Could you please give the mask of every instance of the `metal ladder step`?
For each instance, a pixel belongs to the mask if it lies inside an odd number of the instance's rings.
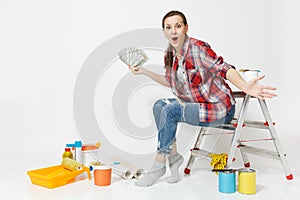
[[[241,151],[252,154],[265,157],[269,157],[268,158],[280,160],[280,156],[277,152],[269,150],[259,148],[246,145],[242,144],[237,147],[240,148]]]
[[[193,149],[191,149],[191,153],[193,156],[200,157],[207,157],[208,159],[208,155],[213,153],[215,152],[210,152],[203,149],[195,148]]]
[[[244,121],[242,126],[245,127],[245,126],[247,127],[263,129],[269,129],[269,125],[268,122],[256,121],[250,121],[246,120]],[[237,119],[233,119],[230,123],[226,124],[223,124],[219,126],[213,127],[212,128],[222,129],[229,130],[235,130],[235,128],[236,128],[238,124],[238,120]],[[274,121],[273,124],[274,125],[275,125]]]
[[[245,120],[243,124],[243,128],[245,126],[253,128],[265,129],[269,129],[269,125],[268,122],[255,121],[251,121]],[[237,119],[233,119],[231,123],[229,124],[232,126],[236,127],[237,125],[238,120]],[[275,123],[272,124],[275,125]]]

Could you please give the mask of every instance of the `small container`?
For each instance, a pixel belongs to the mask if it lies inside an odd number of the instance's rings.
[[[255,194],[256,192],[256,172],[254,169],[244,168],[242,169],[240,169],[238,173],[238,192],[244,194]]]
[[[62,159],[67,158],[73,159],[73,153],[72,153],[70,148],[65,148],[65,151],[62,156]]]
[[[230,171],[226,171],[218,172],[219,182],[219,192],[224,193],[235,193],[236,191],[236,175],[234,170],[228,170]]]
[[[243,72],[243,76],[244,80],[249,81],[253,79],[254,78],[258,77],[259,75],[260,70],[252,70],[248,69],[250,70],[244,70]]]
[[[98,186],[109,186],[111,183],[112,169],[109,167],[103,166],[99,166],[94,168],[94,184]]]

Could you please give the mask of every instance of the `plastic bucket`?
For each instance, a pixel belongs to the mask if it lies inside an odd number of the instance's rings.
[[[98,186],[109,186],[111,183],[112,169],[108,167],[104,166],[98,166],[94,168],[94,184]]]

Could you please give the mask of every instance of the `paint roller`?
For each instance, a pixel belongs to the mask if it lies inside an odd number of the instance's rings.
[[[72,159],[68,158],[65,158],[61,161],[63,162],[61,163],[63,167],[72,171],[82,170],[83,168],[83,164],[80,163]]]
[[[74,160],[70,158],[65,158],[63,159],[61,164],[62,168],[58,168],[58,169],[53,171],[53,172],[47,174],[47,178],[51,178],[55,176],[60,176],[65,174],[67,168],[67,170],[75,171],[78,171],[83,169],[83,165],[81,163],[77,162]]]

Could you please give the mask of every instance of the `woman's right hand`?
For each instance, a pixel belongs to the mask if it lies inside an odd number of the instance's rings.
[[[145,68],[138,66],[132,66],[128,65],[128,69],[131,70],[134,75],[137,75],[142,74],[150,78],[156,82],[164,86],[169,87],[170,87],[170,86],[165,77],[165,75],[161,75],[153,72]]]
[[[128,69],[132,71],[132,73],[136,75],[141,74],[145,73],[144,72],[144,68],[143,68],[139,66],[132,66],[128,65]]]

